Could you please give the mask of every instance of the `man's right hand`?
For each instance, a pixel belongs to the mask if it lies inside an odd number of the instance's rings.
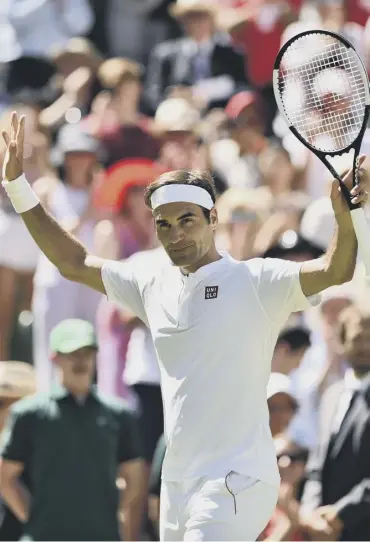
[[[11,124],[9,132],[3,130],[2,135],[6,145],[6,151],[3,164],[2,173],[3,180],[11,181],[17,179],[23,172],[23,161],[24,139],[24,134],[25,118],[23,115],[19,120],[17,113],[13,112],[11,118]]]
[[[314,511],[311,515],[304,517],[302,524],[302,526],[308,535],[310,540],[323,541],[336,541],[339,537],[342,529],[340,524],[335,522],[328,521],[325,515],[322,511],[324,507],[322,507]]]

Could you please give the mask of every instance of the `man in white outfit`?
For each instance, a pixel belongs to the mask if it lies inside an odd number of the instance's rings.
[[[271,358],[279,330],[291,312],[305,309],[309,305],[307,299],[332,285],[351,280],[354,271],[357,243],[349,212],[337,184],[333,183],[332,202],[337,221],[337,230],[329,250],[323,258],[302,263],[267,259],[256,259],[240,262],[217,252],[214,241],[217,220],[213,182],[208,173],[176,171],[165,174],[147,188],[146,201],[152,210],[158,237],[169,257],[169,262],[152,266],[143,255],[133,256],[124,262],[107,261],[92,256],[80,242],[68,234],[42,206],[23,174],[22,159],[24,121],[13,114],[11,131],[2,134],[8,147],[3,172],[5,190],[40,248],[65,277],[87,285],[107,295],[109,300],[125,307],[140,318],[151,330],[159,362],[165,415],[165,430],[167,449],[162,476],[160,540],[256,540],[271,516],[277,500],[279,480],[274,447],[269,427],[266,389],[269,378]],[[367,177],[362,170],[359,185],[352,195],[354,203],[367,201]],[[344,182],[351,185],[351,174],[346,175]]]

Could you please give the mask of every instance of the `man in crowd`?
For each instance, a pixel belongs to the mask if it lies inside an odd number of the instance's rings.
[[[165,97],[170,89],[176,87],[186,87],[191,88],[193,95],[201,101],[207,107],[223,107],[232,94],[246,85],[243,62],[243,56],[233,48],[231,44],[216,32],[215,4],[202,0],[190,1],[178,0],[170,9],[171,15],[176,18],[183,27],[185,36],[180,39],[166,41],[156,46],[149,61],[146,84],[147,90],[147,96],[154,110]]]
[[[350,366],[343,379],[328,389],[323,397],[320,412],[319,439],[318,447],[309,460],[308,477],[302,499],[301,516],[302,526],[312,540],[368,540],[370,536],[370,516],[369,512],[370,492],[370,361],[370,315],[357,305],[352,305],[343,311],[339,320],[339,335],[343,349],[343,353]]]
[[[38,394],[19,402],[13,406],[2,437],[0,476],[0,488],[2,496],[15,515],[24,525],[23,537],[28,540],[138,540],[143,498],[143,467],[135,418],[119,400],[105,398],[98,394],[92,384],[94,376],[97,344],[92,325],[87,321],[72,319],[65,320],[56,326],[51,333],[50,344],[54,360],[60,371],[62,386],[57,386],[50,394]],[[29,490],[21,481],[24,473],[32,482]],[[120,479],[124,479],[125,489],[119,494]]]
[[[12,404],[24,397],[34,394],[36,390],[36,382],[35,373],[33,367],[27,363],[15,361],[0,361],[0,430],[2,430]],[[0,499],[0,540],[14,541],[19,539],[22,533],[22,524],[14,515],[2,499]],[[24,484],[28,483],[27,477],[23,477]]]

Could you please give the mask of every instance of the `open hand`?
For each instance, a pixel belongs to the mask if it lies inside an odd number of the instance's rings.
[[[6,145],[6,151],[3,164],[2,173],[3,180],[12,181],[19,177],[23,172],[23,162],[24,138],[25,116],[21,116],[19,120],[17,113],[13,111],[11,118],[11,124],[9,132],[3,130],[2,135]]]

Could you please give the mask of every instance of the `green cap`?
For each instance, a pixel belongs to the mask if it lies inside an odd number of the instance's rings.
[[[70,353],[85,347],[90,347],[97,348],[97,341],[93,326],[90,322],[80,319],[66,319],[54,327],[50,335],[50,348],[52,352],[66,354]]]

